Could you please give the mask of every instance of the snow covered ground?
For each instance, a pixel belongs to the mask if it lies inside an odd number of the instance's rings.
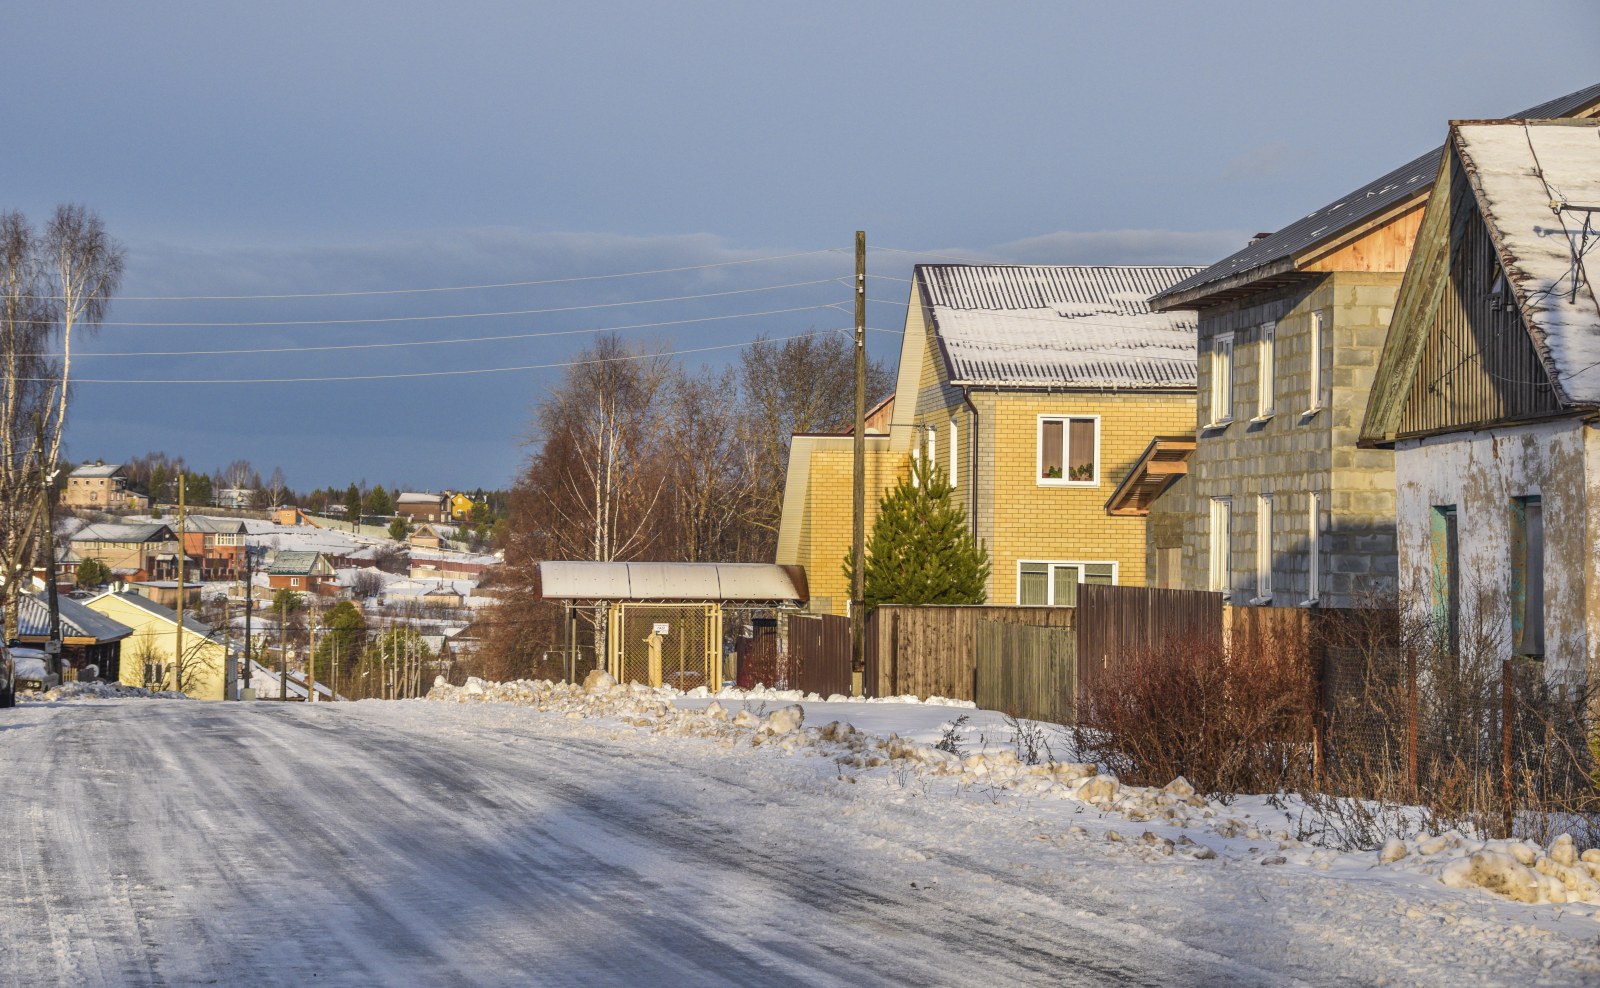
[[[1526,904],[1354,854],[1315,861],[1303,848],[1278,849],[1270,805],[1219,807],[1181,792],[1116,790],[1079,768],[1041,773],[1011,761],[1010,729],[997,714],[925,704],[805,703],[799,730],[789,697],[717,698],[521,688],[437,692],[434,700],[340,704],[215,704],[121,700],[26,705],[0,715],[0,759],[32,770],[0,793],[0,840],[10,894],[0,898],[0,983],[499,984],[1600,984],[1599,924],[1590,905]],[[963,757],[925,754],[957,717]]]

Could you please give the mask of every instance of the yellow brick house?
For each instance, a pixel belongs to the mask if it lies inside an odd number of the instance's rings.
[[[916,266],[907,311],[892,416],[882,435],[868,435],[868,525],[881,492],[905,473],[911,456],[930,457],[949,474],[977,536],[991,556],[990,604],[1071,605],[1081,582],[1145,584],[1145,519],[1107,514],[1107,503],[1116,487],[1157,436],[1192,435],[1195,421],[1195,321],[1192,312],[1152,313],[1147,300],[1199,269],[1168,266],[937,265]],[[848,595],[839,565],[850,543],[850,440],[844,437],[797,437],[791,455],[777,562],[805,565],[813,595],[833,598],[828,609],[841,614]]]

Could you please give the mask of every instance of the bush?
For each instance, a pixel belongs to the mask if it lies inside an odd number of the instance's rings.
[[[1231,657],[1218,640],[1195,636],[1171,639],[1161,647],[1135,655],[1119,669],[1084,691],[1082,713],[1071,734],[1079,756],[1100,762],[1126,783],[1161,786],[1182,775],[1200,793],[1225,800],[1240,792],[1279,792],[1309,774],[1312,680],[1303,643],[1262,639],[1253,650],[1236,649]]]

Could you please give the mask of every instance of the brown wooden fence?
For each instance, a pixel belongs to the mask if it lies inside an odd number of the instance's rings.
[[[1039,627],[981,619],[977,626],[976,671],[976,702],[981,708],[1001,711],[1018,717],[1064,724],[1074,723],[1076,707],[1078,629]]]
[[[795,615],[788,617],[788,646],[792,660],[791,666],[796,672],[796,689],[826,697],[835,694],[850,695],[852,685],[850,619],[835,615]]]
[[[978,622],[985,620],[1048,627],[1074,627],[1077,610],[1068,607],[928,606],[882,605],[874,611],[868,623],[868,651],[864,689],[870,697],[912,694],[922,697],[938,695],[953,699],[976,700],[976,659]]]
[[[1223,626],[1222,594],[1200,591],[1124,586],[1085,585],[1078,587],[1078,674],[1080,691],[1089,690],[1117,671],[1121,664],[1174,638],[1189,637],[1220,643]]]

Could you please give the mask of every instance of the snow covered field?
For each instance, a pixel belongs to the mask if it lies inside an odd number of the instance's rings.
[[[1600,984],[1599,924],[1590,905],[1524,904],[1365,856],[1279,848],[1266,804],[1219,807],[1174,792],[1086,802],[1085,780],[1042,776],[1009,763],[1010,731],[998,715],[948,706],[805,702],[804,730],[784,732],[788,698],[712,699],[525,693],[517,703],[485,702],[486,695],[440,690],[435,700],[341,704],[212,704],[139,698],[29,704],[0,715],[0,760],[27,769],[0,794],[7,895],[0,899],[0,983],[477,984]],[[922,754],[962,714],[964,760]],[[815,730],[838,720],[867,733]]]

